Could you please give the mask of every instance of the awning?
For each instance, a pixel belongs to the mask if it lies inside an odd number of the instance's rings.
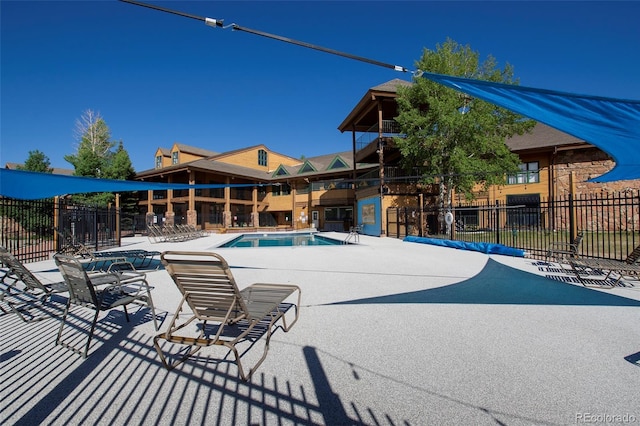
[[[505,108],[548,125],[585,141],[608,153],[616,163],[614,169],[589,181],[596,182],[607,182],[621,180],[640,179],[640,101],[618,99],[574,94],[464,78],[424,72],[423,77],[472,96]]]
[[[192,185],[137,181],[115,180],[44,173],[6,169],[0,169],[0,196],[21,199],[39,199],[70,194],[98,192],[119,192],[153,190],[163,190],[170,189],[177,190],[194,188],[199,189],[206,189],[230,187],[247,187],[262,186],[267,184],[200,184]]]

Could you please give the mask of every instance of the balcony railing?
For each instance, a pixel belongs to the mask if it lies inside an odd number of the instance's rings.
[[[420,181],[423,172],[419,168],[415,168],[408,172],[399,167],[385,166],[384,169],[385,181],[389,183],[416,183]],[[366,173],[358,178],[358,187],[378,185],[380,184],[379,174],[379,170],[376,169]]]
[[[380,136],[378,122],[365,132],[360,135],[356,140],[356,149],[361,150],[375,140]],[[398,123],[394,120],[382,120],[382,137],[392,137],[400,135],[400,127]]]

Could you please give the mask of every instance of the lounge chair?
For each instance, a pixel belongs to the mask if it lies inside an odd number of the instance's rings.
[[[137,269],[143,269],[148,267],[152,264],[154,257],[159,256],[161,252],[155,251],[150,251],[138,249],[130,250],[95,251],[83,244],[77,241],[69,231],[65,230],[61,231],[55,227],[55,229],[60,239],[64,242],[58,254],[64,254],[71,255],[79,259],[86,270],[93,271],[109,271],[113,264],[119,264],[120,269],[126,264],[130,264]]]
[[[168,330],[155,336],[154,345],[164,366],[170,370],[194,354],[203,347],[214,345],[223,345],[233,352],[241,380],[248,381],[266,357],[272,332],[281,327],[287,333],[299,318],[300,289],[297,285],[274,284],[253,284],[242,290],[238,289],[234,278],[226,261],[220,255],[210,252],[190,252],[168,251],[162,254],[161,260],[183,296]],[[245,341],[255,342],[266,333],[265,347],[261,357],[245,375],[236,344]],[[159,344],[160,340],[188,346],[187,352],[180,358],[172,363],[168,361]],[[187,306],[191,309],[192,315],[185,321],[179,320],[180,314]],[[285,315],[289,309],[294,309],[293,320],[288,324]],[[297,291],[297,299],[296,303],[284,303],[290,296],[294,297]],[[184,331],[192,322],[191,333]],[[282,324],[276,325],[281,318]]]
[[[546,255],[547,262],[552,259],[561,265],[567,263],[567,259],[578,258],[579,256],[579,250],[585,234],[581,231],[577,235],[571,242],[561,242],[559,241],[551,242],[548,248]]]
[[[640,256],[640,244],[630,253],[624,261],[607,259],[587,258],[574,258],[569,260],[573,272],[580,281],[586,286],[584,279],[588,275],[600,274],[604,271],[606,275],[602,282],[608,287],[616,286],[622,278],[627,277],[637,280],[640,273],[640,263],[638,263]],[[608,279],[612,273],[617,275],[615,282],[611,284],[607,284]]]
[[[119,306],[123,307],[127,321],[129,321],[127,305],[136,304],[148,307],[151,311],[156,331],[158,326],[149,286],[144,273],[130,272],[117,272],[95,273],[88,274],[77,257],[66,255],[55,255],[54,258],[69,290],[69,298],[62,317],[57,337],[56,343],[66,347],[86,358],[100,311],[106,311]],[[95,311],[84,349],[79,349],[69,344],[62,342],[62,333],[71,305],[78,305]]]
[[[40,306],[49,301],[53,294],[66,292],[67,288],[65,282],[51,283],[43,283],[12,254],[4,247],[0,246],[0,261],[4,266],[5,269],[0,280],[0,301],[4,302],[12,312],[16,313],[23,321],[28,322],[43,319],[44,315],[35,316],[31,313],[31,309]],[[0,306],[1,311],[7,312],[5,309]]]
[[[109,271],[113,269],[126,269],[126,265],[130,265],[133,270],[147,269],[153,264],[154,258],[158,257],[158,261],[155,268],[156,270],[159,266],[159,256],[162,254],[158,251],[151,251],[140,249],[135,249],[131,250],[116,250],[100,252],[94,252],[93,255],[94,263],[99,263],[102,259],[106,260],[100,269],[105,270],[104,266],[108,265],[105,271]],[[90,270],[93,268],[85,268]]]

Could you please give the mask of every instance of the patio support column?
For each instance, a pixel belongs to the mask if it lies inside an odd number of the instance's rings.
[[[296,212],[295,208],[296,204],[296,187],[295,183],[291,183],[293,184],[289,184],[291,193],[290,194],[292,203],[291,206],[291,223],[293,230],[298,229],[298,226],[296,218]]]
[[[252,192],[252,203],[253,201],[251,217],[252,226],[258,228],[259,226],[258,200],[258,187],[254,185]]]
[[[384,237],[386,233],[387,223],[386,213],[384,207],[385,185],[384,176],[385,178],[384,165],[384,143],[382,139],[383,135],[383,121],[382,100],[377,100],[378,114],[378,145],[379,167],[380,189],[380,215],[381,223],[380,236]]]
[[[190,226],[197,227],[197,212],[195,209],[195,188],[189,188],[188,204],[187,217],[187,224]],[[188,171],[189,177],[189,185],[195,185],[195,172],[191,170]]]
[[[147,211],[145,217],[145,221],[147,229],[150,225],[154,224],[154,219],[155,215],[153,210],[153,206],[152,202],[153,198],[153,190],[148,190],[147,193]]]
[[[225,205],[224,209],[223,216],[224,227],[230,228],[232,224],[232,218],[230,208],[231,203],[230,202],[230,178],[226,176],[226,184],[227,184],[224,188],[224,193]]]
[[[175,223],[175,213],[173,210],[172,200],[173,196],[173,189],[167,189],[167,207],[165,217],[165,221],[164,225],[173,227]],[[172,176],[168,176],[168,183],[173,183]]]
[[[355,125],[354,123],[352,126],[352,154],[353,162],[352,179],[353,201],[353,205],[352,226],[358,226],[359,224],[358,214],[357,189],[357,184],[356,180],[357,176],[357,168],[356,155],[357,149],[356,142],[357,144]]]

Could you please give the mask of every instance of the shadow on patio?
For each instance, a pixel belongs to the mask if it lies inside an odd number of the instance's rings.
[[[359,304],[386,304],[401,303],[424,304],[492,304],[537,305],[634,306],[640,306],[640,301],[619,296],[546,278],[504,265],[490,258],[486,265],[477,275],[458,283],[436,288],[332,303],[330,305]]]

